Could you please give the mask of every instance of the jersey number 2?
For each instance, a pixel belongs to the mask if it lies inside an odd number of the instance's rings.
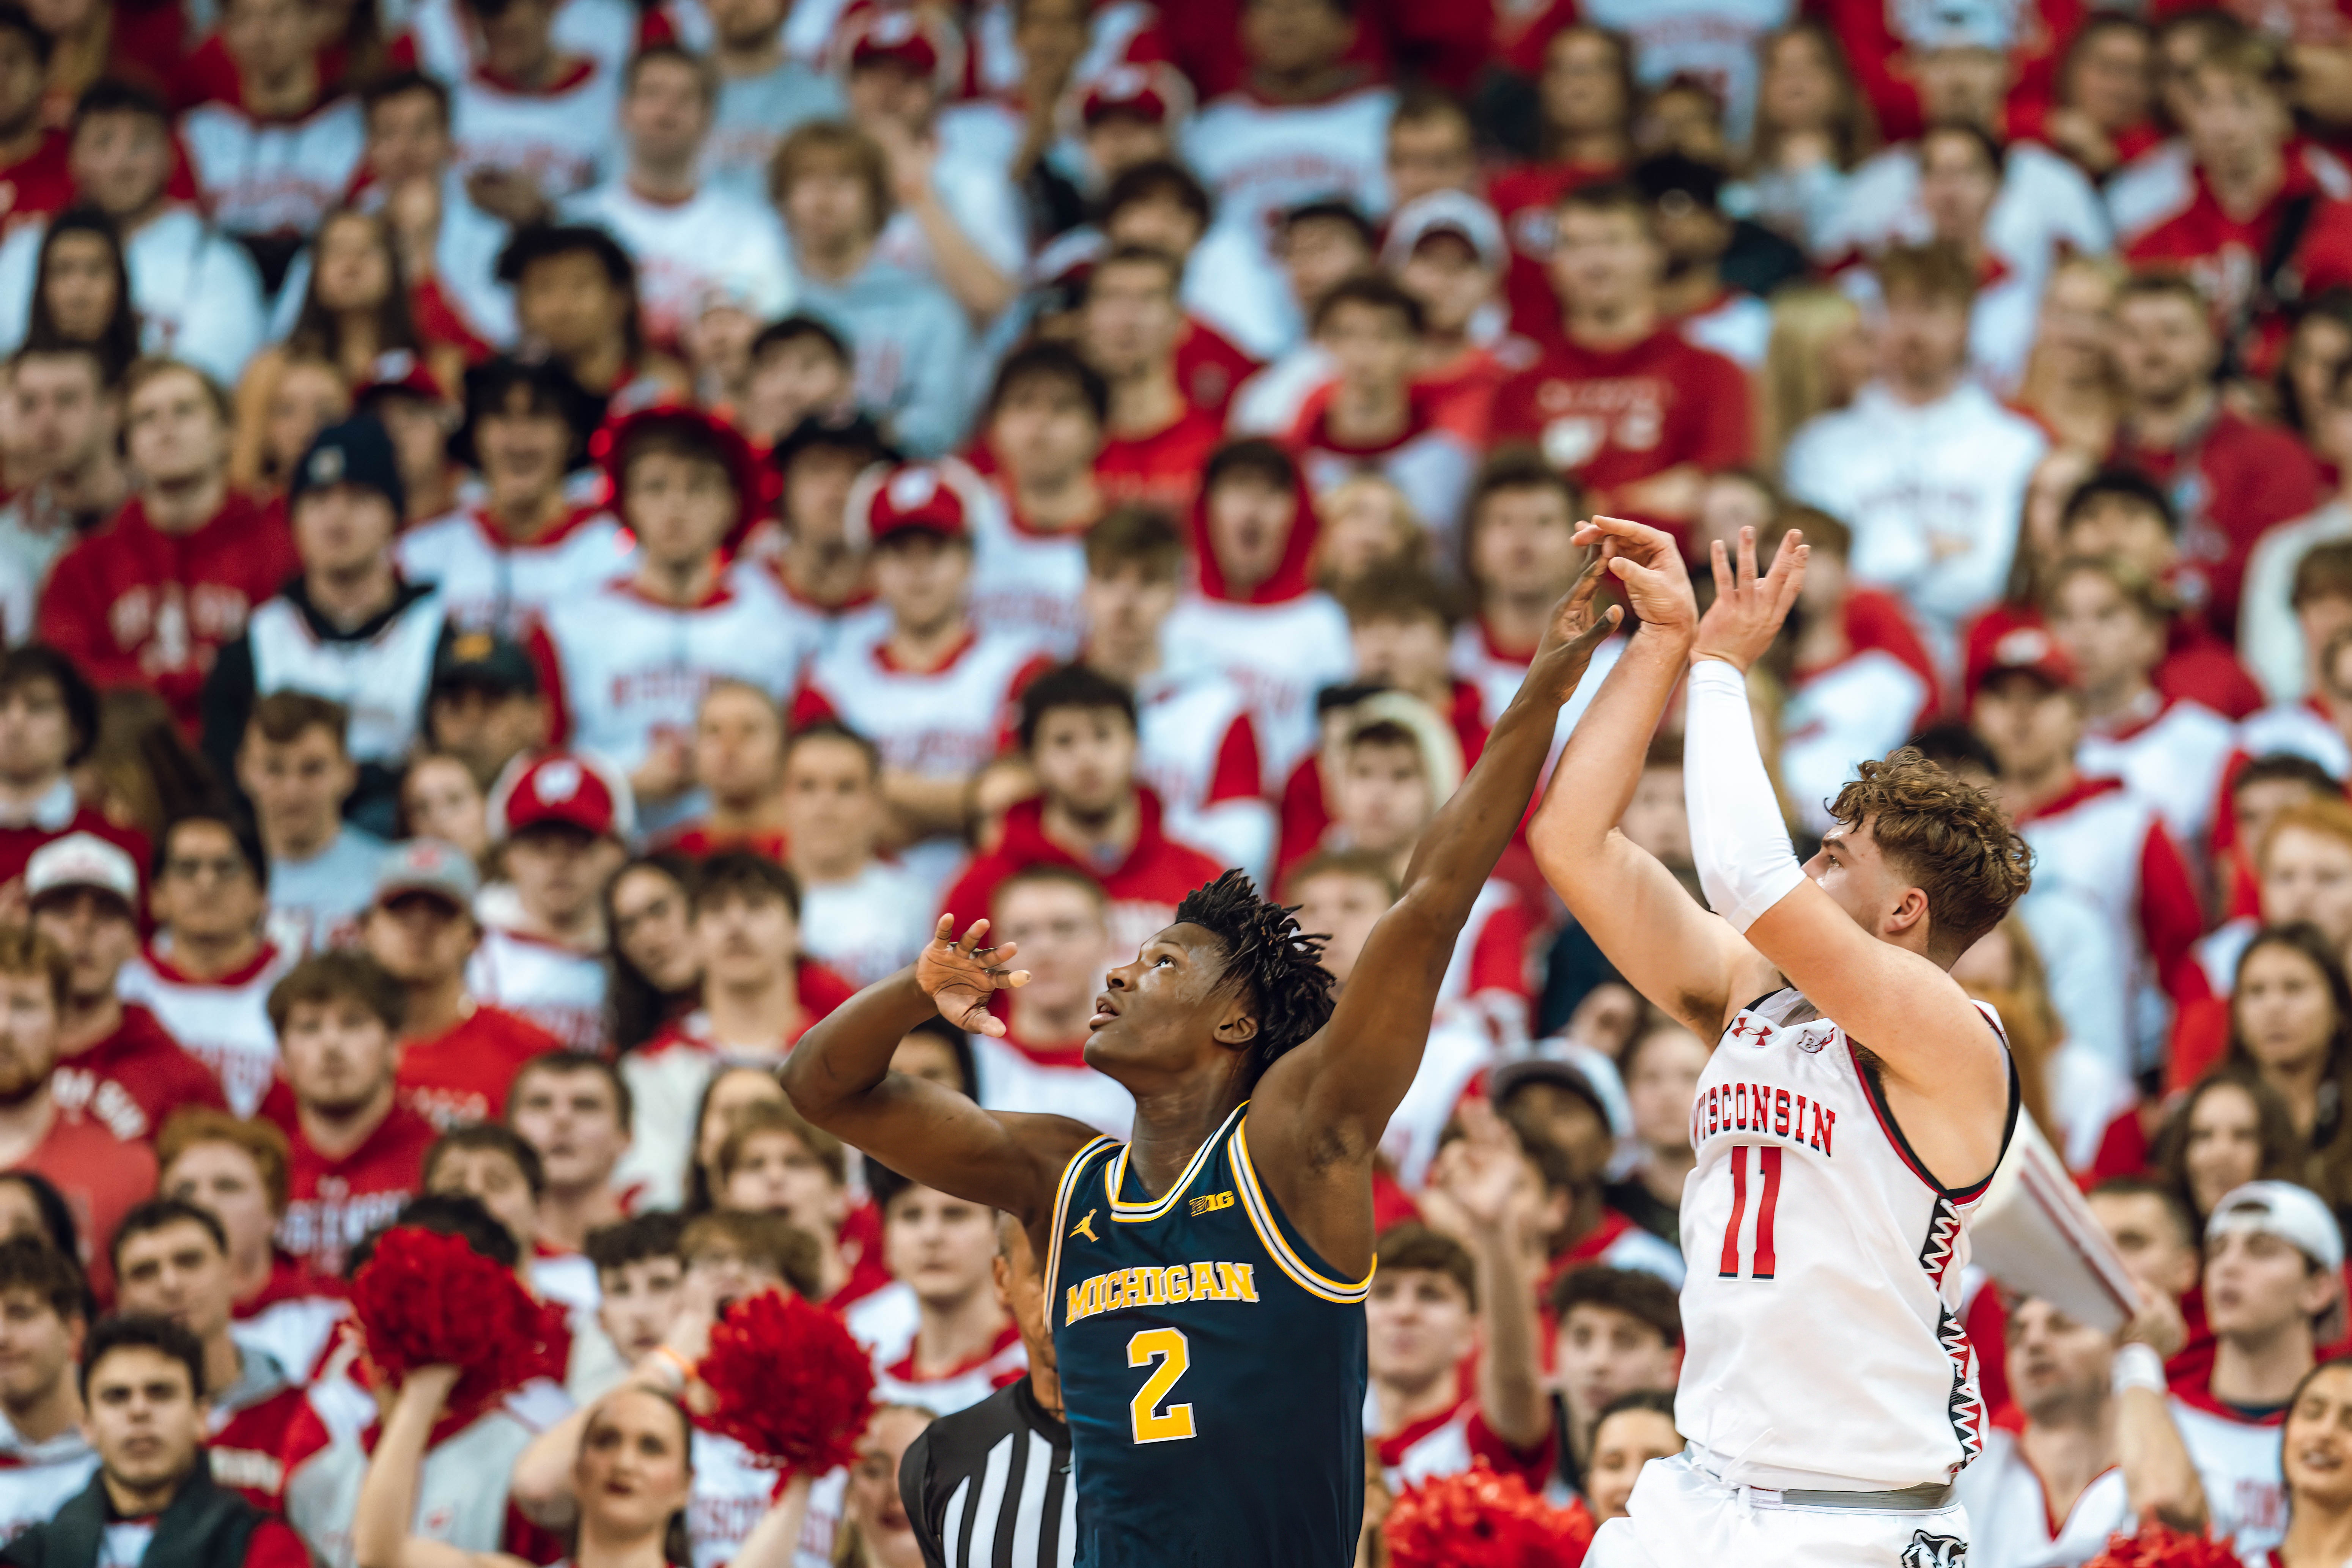
[[[1755,1151],[1759,1186],[1752,1262],[1748,1277],[1759,1279],[1773,1279],[1776,1267],[1775,1219],[1780,1185],[1783,1149],[1778,1145],[1735,1145],[1730,1152],[1729,1166],[1732,1184],[1733,1205],[1722,1244],[1718,1273],[1720,1278],[1740,1277],[1740,1234],[1748,1195],[1748,1156],[1752,1147]]]
[[[1189,1367],[1189,1347],[1185,1335],[1178,1329],[1163,1327],[1139,1331],[1128,1342],[1128,1362],[1130,1368],[1158,1363],[1130,1405],[1133,1441],[1139,1445],[1192,1438],[1196,1435],[1190,1403],[1159,1408]]]

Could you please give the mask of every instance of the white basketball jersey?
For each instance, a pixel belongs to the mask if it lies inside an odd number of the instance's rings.
[[[646,763],[657,739],[668,735],[690,741],[699,703],[714,680],[723,677],[749,682],[781,702],[791,695],[821,637],[818,620],[785,600],[761,572],[738,568],[703,603],[684,608],[652,601],[625,581],[549,607],[545,625],[556,648],[575,742],[633,773]]]
[[[961,776],[974,773],[994,757],[1010,718],[1011,695],[1016,679],[1043,654],[1032,639],[995,634],[976,637],[935,671],[902,671],[888,664],[883,643],[888,627],[877,624],[868,636],[839,643],[811,664],[808,684],[841,721],[876,743],[887,766],[927,777]]]
[[[218,226],[236,234],[310,233],[343,199],[359,167],[367,134],[358,99],[342,96],[296,120],[261,119],[232,104],[214,101],[191,110],[180,118],[179,134],[206,205]]]
[[[1974,1354],[1961,1324],[1960,1277],[1969,1252],[1965,1223],[1990,1180],[1958,1191],[1940,1188],[1916,1159],[1845,1033],[1790,988],[1744,1007],[1723,1037],[1698,1084],[1691,1126],[1696,1163],[1683,1192],[1681,1233],[1688,1274],[1680,1298],[1686,1348],[1676,1396],[1676,1424],[1685,1436],[1739,1469],[1734,1480],[1760,1487],[1889,1489],[1948,1481],[1980,1453],[1987,1424]],[[2004,1149],[2019,1101],[2012,1070]],[[1998,1016],[1976,1004],[1998,1035]]]
[[[609,511],[583,510],[530,544],[510,542],[484,515],[463,509],[408,530],[394,542],[394,557],[404,577],[411,582],[436,584],[449,620],[462,629],[494,629],[514,636],[543,618],[552,605],[587,596],[632,568],[635,543]]]
[[[122,964],[115,987],[120,999],[149,1007],[173,1037],[218,1076],[231,1110],[241,1118],[254,1116],[277,1073],[278,1054],[276,1034],[268,1016],[267,998],[273,986],[301,957],[300,952],[268,944],[245,968],[214,981],[198,980],[174,967],[164,952],[152,946]]]
[[[327,697],[348,709],[347,746],[354,760],[395,764],[407,755],[417,739],[445,618],[439,595],[429,594],[413,602],[369,638],[325,641],[317,637],[296,606],[281,595],[255,609],[247,625],[257,691],[264,695],[289,689]]]

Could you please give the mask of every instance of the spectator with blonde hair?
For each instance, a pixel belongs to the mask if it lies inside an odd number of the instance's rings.
[[[1808,249],[1835,213],[1853,169],[1877,148],[1877,127],[1868,100],[1857,88],[1840,39],[1822,22],[1806,16],[1768,36],[1759,47],[1759,76],[1747,170],[1742,182],[1726,192],[1727,199],[1748,209],[1754,219]]]
[[[1871,376],[1870,331],[1859,304],[1846,292],[1833,286],[1800,283],[1780,289],[1771,301],[1773,326],[1758,386],[1759,460],[1776,470],[1790,437],[1801,426],[1818,416],[1844,407]]]
[[[1428,571],[1429,539],[1414,514],[1410,500],[1390,478],[1376,472],[1358,472],[1321,491],[1314,500],[1321,526],[1309,568],[1318,586],[1342,599],[1350,586],[1382,567],[1400,566],[1418,571]]]
[[[2042,424],[2056,443],[2089,453],[2104,453],[2112,443],[2124,402],[2113,358],[2116,304],[2124,272],[2109,258],[2075,255],[2057,261],[2042,290],[2032,343],[2011,405]]]

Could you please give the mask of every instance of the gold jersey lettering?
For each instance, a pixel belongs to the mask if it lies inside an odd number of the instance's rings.
[[[1233,1206],[1236,1199],[1232,1190],[1196,1197],[1190,1200],[1189,1206],[1190,1215],[1194,1217]]]
[[[1179,1264],[1165,1269],[1161,1292],[1166,1302],[1172,1304],[1184,1302],[1190,1298],[1192,1273],[1190,1266]]]
[[[1217,1266],[1222,1284],[1221,1295],[1225,1299],[1255,1302],[1258,1300],[1253,1282],[1254,1265],[1245,1263],[1219,1262]]]

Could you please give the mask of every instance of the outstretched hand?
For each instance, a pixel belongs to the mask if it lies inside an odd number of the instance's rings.
[[[1598,549],[1598,563],[1621,584],[1633,610],[1642,622],[1673,634],[1687,636],[1698,619],[1695,595],[1676,542],[1663,531],[1623,519],[1596,516],[1579,525],[1572,539],[1577,545]]]
[[[1623,612],[1614,605],[1596,610],[1595,600],[1604,578],[1604,563],[1596,559],[1581,574],[1567,595],[1555,606],[1527,679],[1563,703],[1573,694],[1590,665],[1595,648],[1620,623]]]
[[[1742,527],[1738,539],[1736,565],[1722,541],[1712,545],[1711,562],[1717,590],[1716,599],[1699,623],[1691,659],[1719,658],[1744,674],[1776,637],[1797,598],[1810,551],[1797,529],[1787,531],[1768,572],[1759,577],[1754,529]]]
[[[986,918],[974,921],[960,942],[955,938],[952,914],[943,914],[937,923],[933,940],[916,959],[916,982],[933,1000],[943,1018],[967,1031],[1003,1037],[1006,1026],[989,1012],[988,1004],[992,992],[1024,985],[1030,977],[1026,970],[1007,970],[1003,963],[1017,952],[1016,945],[1009,942],[992,947],[979,946],[990,925]]]

